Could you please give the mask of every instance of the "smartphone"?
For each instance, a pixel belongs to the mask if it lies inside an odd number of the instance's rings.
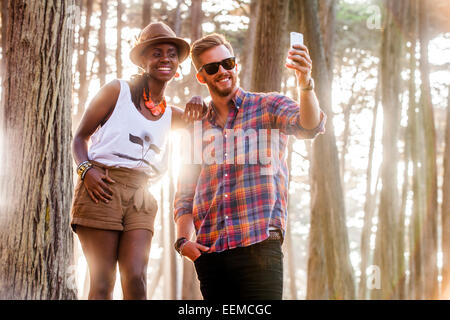
[[[290,44],[292,48],[295,45],[299,44],[303,45],[303,34],[295,32],[291,32],[290,35]]]
[[[303,34],[296,32],[290,32],[290,43],[291,49],[294,45],[301,44],[302,46],[303,42]],[[289,63],[294,63],[289,59],[287,59],[288,64]]]

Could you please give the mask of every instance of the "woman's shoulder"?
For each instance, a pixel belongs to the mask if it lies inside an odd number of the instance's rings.
[[[104,85],[103,86],[100,90],[104,93],[109,94],[113,96],[118,96],[120,92],[121,88],[121,81],[125,81],[124,80],[118,79],[114,79]]]

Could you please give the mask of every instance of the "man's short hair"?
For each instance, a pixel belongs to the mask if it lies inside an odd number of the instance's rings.
[[[223,35],[215,33],[203,37],[197,40],[192,44],[191,51],[191,57],[194,64],[197,70],[202,66],[199,60],[199,56],[204,52],[209,49],[217,46],[224,45],[230,52],[233,56],[233,50],[231,44],[227,41]]]

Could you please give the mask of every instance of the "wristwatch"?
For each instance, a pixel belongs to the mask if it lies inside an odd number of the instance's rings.
[[[184,245],[184,244],[189,240],[184,237],[182,237],[177,239],[174,245],[175,250],[181,255],[179,256],[182,256],[181,251],[181,250]]]
[[[309,80],[308,85],[306,87],[302,87],[301,90],[304,91],[309,91],[314,90],[314,81],[312,77],[310,77]]]

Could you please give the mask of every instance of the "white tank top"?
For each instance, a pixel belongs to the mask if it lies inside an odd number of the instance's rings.
[[[146,119],[136,108],[131,99],[131,94],[129,85],[125,80],[119,79],[120,83],[120,93],[117,102],[111,115],[105,124],[96,131],[91,137],[91,145],[88,152],[89,159],[96,161],[108,166],[132,168],[145,171],[153,181],[161,176],[167,169],[168,157],[168,138],[171,127],[171,121],[172,109],[168,105],[165,112],[161,118],[155,121]]]

